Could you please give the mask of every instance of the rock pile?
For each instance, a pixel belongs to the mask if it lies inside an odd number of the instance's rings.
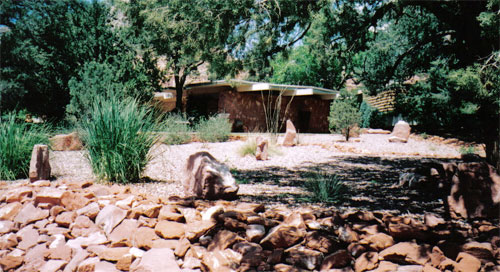
[[[484,221],[469,228],[457,223],[448,222],[430,213],[423,222],[407,217],[394,216],[379,212],[352,212],[340,214],[331,209],[298,208],[293,210],[283,207],[266,208],[263,204],[185,199],[177,197],[161,198],[140,194],[127,186],[108,186],[86,182],[51,182],[43,180],[32,183],[0,184],[0,271],[232,271],[446,271],[500,271],[500,241],[498,226]]]

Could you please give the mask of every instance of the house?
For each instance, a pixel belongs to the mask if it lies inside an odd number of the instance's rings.
[[[280,123],[290,119],[294,124],[299,132],[306,133],[329,133],[328,118],[331,102],[337,96],[338,91],[318,87],[289,85],[247,81],[243,80],[217,80],[186,85],[183,96],[183,102],[186,106],[186,111],[204,116],[209,116],[219,113],[226,113],[233,124],[233,132],[265,132],[270,120],[269,115],[279,116]],[[175,108],[175,90],[168,90],[164,92],[155,94],[155,99],[158,103],[159,107],[168,112]],[[268,117],[266,123],[266,112]]]

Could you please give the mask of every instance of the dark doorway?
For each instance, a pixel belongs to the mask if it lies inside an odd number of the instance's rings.
[[[211,94],[205,94],[189,95],[187,103],[187,111],[190,116],[203,117],[208,117],[214,115],[218,113],[218,109],[219,93],[215,93]]]
[[[311,112],[309,111],[299,111],[298,120],[298,128],[299,132],[304,132],[302,133],[309,132],[309,125],[311,116]]]

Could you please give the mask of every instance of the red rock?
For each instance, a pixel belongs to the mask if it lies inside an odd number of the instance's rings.
[[[378,266],[379,258],[378,254],[375,252],[366,252],[362,254],[361,255],[361,256],[356,259],[354,267],[356,272],[361,272],[374,269]]]
[[[83,146],[81,141],[76,132],[71,132],[73,133],[66,134],[62,134],[56,135],[50,138],[50,145],[52,150],[57,151],[70,151],[81,150]]]
[[[349,253],[345,250],[339,250],[327,256],[323,261],[321,265],[321,271],[323,271],[334,268],[341,268],[350,265],[352,258]]]
[[[66,211],[65,210],[62,206],[55,206],[51,207],[49,212],[50,216],[55,218],[56,217],[62,212]]]
[[[261,244],[266,247],[267,246],[274,248],[287,248],[295,244],[302,239],[305,235],[305,230],[296,228],[297,227],[280,225],[271,229],[266,237],[262,239]]]
[[[181,214],[177,212],[175,208],[169,205],[165,205],[160,209],[158,217],[159,220],[165,220],[179,222],[184,222],[184,216]]]
[[[384,233],[376,233],[378,234],[371,235],[365,238],[360,241],[360,244],[367,245],[372,249],[376,251],[380,251],[393,245],[394,245],[394,241],[392,237]]]
[[[10,271],[8,270],[14,269],[22,265],[24,259],[23,256],[19,255],[13,255],[9,254],[1,258],[0,259],[0,268],[1,268],[5,271]]]
[[[340,227],[338,230],[338,235],[340,240],[346,243],[351,243],[359,241],[359,235],[348,226],[344,227]]]
[[[256,142],[256,147],[255,156],[256,160],[268,160],[268,140],[261,137],[257,137]]]
[[[122,256],[121,256],[119,260],[116,263],[116,268],[120,270],[129,271],[130,269],[130,267],[134,259],[133,255],[131,254],[126,254]]]
[[[84,215],[88,217],[93,220],[94,220],[100,211],[99,205],[97,203],[93,202],[89,204],[82,208],[77,210],[77,215]]]
[[[73,211],[78,210],[86,206],[87,206],[90,201],[90,199],[86,198],[83,194],[79,193],[75,193],[67,191],[62,195],[61,199],[61,203],[64,208],[69,211]]]
[[[64,191],[59,189],[53,188],[44,188],[43,190],[36,194],[35,201],[35,205],[37,205],[41,203],[48,203],[52,205],[60,205],[61,201],[61,198],[64,192]]]
[[[40,268],[40,272],[56,272],[60,270],[63,266],[67,264],[67,261],[59,260],[49,260],[41,267]]]
[[[424,217],[424,219],[425,225],[431,228],[434,228],[441,225],[443,225],[447,222],[444,219],[434,214],[430,213],[426,213]]]
[[[120,208],[125,209],[125,210],[130,209],[130,208],[136,197],[133,195],[128,195],[128,196],[116,202],[115,205]]]
[[[265,227],[261,225],[251,224],[252,225],[248,225],[245,232],[247,240],[251,242],[259,242],[265,235],[266,234]]]
[[[89,180],[70,180],[68,181],[64,181],[64,184],[70,189],[81,189],[89,187],[93,185],[93,181]]]
[[[92,220],[86,216],[81,215],[75,218],[73,222],[70,229],[73,237],[79,237],[81,236],[86,237],[93,233],[102,231],[96,226]],[[76,213],[72,212],[73,213],[76,215]]]
[[[166,239],[177,239],[183,236],[185,232],[184,224],[176,222],[166,221],[160,221],[157,225],[156,223],[155,231],[157,235]]]
[[[289,256],[286,258],[286,262],[295,266],[299,266],[309,270],[313,270],[320,265],[323,259],[323,256],[321,252],[309,249],[305,247],[299,246],[295,246],[284,251]]]
[[[191,241],[197,240],[198,239],[203,235],[204,235],[210,231],[215,228],[216,224],[214,221],[198,221],[200,222],[195,222],[186,224],[185,229],[185,236]]]
[[[206,221],[210,221],[214,220],[216,221],[219,216],[224,213],[224,209],[222,206],[218,205],[216,206],[214,206],[207,209],[203,212],[202,213],[202,220]]]
[[[180,241],[176,239],[164,239],[160,238],[158,239],[153,241],[152,244],[152,248],[168,248],[174,250],[180,245]]]
[[[111,233],[108,237],[108,238],[111,242],[112,243],[117,243],[121,242],[127,245],[131,246],[132,244],[132,238],[133,234],[137,231],[138,227],[138,223],[137,220],[131,219],[124,219]]]
[[[150,249],[145,253],[136,267],[131,266],[130,272],[138,271],[145,272],[172,272],[181,271],[175,259],[174,254],[171,249],[165,248],[159,249]]]
[[[217,233],[212,241],[209,245],[207,249],[210,251],[219,250],[223,250],[229,247],[235,243],[242,240],[241,236],[240,238],[236,233],[230,231],[224,230],[222,230]]]
[[[0,220],[6,220],[11,221],[17,216],[19,212],[22,208],[23,207],[21,203],[17,202],[12,202],[14,203],[10,203],[0,208]]]
[[[481,243],[477,242],[470,242],[463,245],[462,248],[463,251],[479,259],[484,260],[492,260],[493,258],[493,250],[491,244],[486,242]]]
[[[24,199],[32,196],[33,193],[32,188],[28,187],[18,187],[20,188],[9,189],[5,194],[5,198],[6,196],[5,202],[9,203],[16,202],[20,202]]]
[[[47,256],[49,259],[58,260],[62,260],[68,262],[71,260],[72,256],[72,249],[64,244],[58,246],[54,248],[49,248],[47,252]]]
[[[366,248],[362,245],[358,243],[350,243],[347,249],[350,254],[355,258],[359,257],[362,253],[366,252]]]
[[[222,251],[220,250],[211,251],[207,252],[203,255],[202,264],[206,266],[210,271],[231,271],[228,269],[237,269],[241,261],[242,255],[230,249],[226,249]]]
[[[39,244],[35,246],[26,251],[26,253],[24,257],[24,264],[20,269],[19,267],[19,271],[38,271],[41,266],[45,263],[45,261],[44,257],[47,251],[45,244]]]
[[[67,245],[72,248],[75,249],[82,247],[84,248],[89,246],[90,245],[95,245],[104,244],[108,242],[106,237],[104,234],[100,233],[93,233],[87,237],[76,237],[78,238],[68,240],[66,244]]]
[[[426,245],[420,245],[410,242],[401,242],[388,248],[379,253],[379,257],[383,260],[389,261],[401,264],[411,264],[424,265],[430,261],[430,248]]]
[[[279,272],[302,272],[299,269],[294,267],[290,265],[284,264],[276,264],[274,267],[274,271]]]
[[[12,231],[14,227],[14,222],[10,221],[0,221],[0,235],[7,233]]]
[[[29,173],[29,178],[31,182],[39,180],[48,180],[50,177],[51,169],[49,161],[49,150],[47,145],[37,144],[33,148],[30,164]]]
[[[334,243],[332,239],[331,239],[326,235],[322,234],[322,233],[317,231],[313,231],[306,234],[305,241],[305,245],[309,248],[317,250],[326,254],[327,253],[332,251],[334,246]]]
[[[114,228],[126,217],[127,213],[128,212],[124,210],[117,207],[113,205],[107,205],[100,211],[95,220],[96,225],[102,229],[103,229],[106,234],[109,235]]]
[[[459,272],[478,272],[481,267],[481,261],[475,257],[469,254],[462,252],[457,256],[456,262],[458,263],[455,267],[456,271]]]
[[[158,217],[160,209],[162,208],[162,205],[154,204],[151,204],[147,205],[142,205],[138,207],[142,207],[142,214],[150,218],[154,218]]]
[[[377,269],[371,271],[376,272],[394,272],[392,271],[402,272],[407,271],[405,272],[409,272],[412,271],[407,269],[409,268],[405,268],[408,270],[405,270],[404,266],[400,266],[397,264],[385,261],[381,261],[378,266]],[[416,270],[419,272],[421,272],[421,267],[420,270]]]
[[[30,248],[34,246],[38,243],[39,235],[38,231],[31,226],[25,228],[17,232],[18,238],[22,241],[16,247],[25,251]]]
[[[49,212],[48,210],[44,210],[37,208],[34,207],[32,203],[27,203],[17,215],[14,219],[14,221],[21,224],[22,225],[26,225],[33,222],[47,218],[49,216]]]
[[[185,259],[184,257],[184,262],[182,266],[183,269],[197,269],[201,268],[201,262],[198,258],[190,257],[186,257]]]
[[[153,241],[161,238],[154,232],[156,231],[152,229],[147,227],[139,227],[136,232],[132,234],[132,245],[138,248],[143,248],[147,250],[153,248]]]
[[[18,244],[17,235],[13,233],[9,233],[1,237],[0,238],[0,250],[2,250],[16,247]]]
[[[218,162],[214,157],[207,152],[198,152],[188,157],[185,169],[185,174],[184,187],[186,196],[193,196],[204,199],[231,199],[236,197],[239,188],[231,174],[228,167],[222,163]]]
[[[69,228],[70,224],[74,222],[77,215],[75,212],[62,212],[55,218],[55,222],[61,227]]]
[[[128,247],[119,247],[111,248],[105,247],[105,249],[97,255],[99,256],[101,260],[113,261],[114,262],[118,261],[121,257],[129,253],[130,248]]]
[[[177,256],[181,258],[185,256],[186,252],[188,251],[191,246],[191,244],[189,240],[185,238],[184,238],[182,239],[181,239],[175,249],[174,254]]]
[[[291,121],[289,120],[287,120],[286,125],[286,131],[282,145],[285,146],[292,146],[296,145],[297,139],[296,140],[297,134],[295,127]]]
[[[97,270],[96,267],[96,266],[99,262],[99,258],[97,257],[91,257],[93,258],[88,258],[84,260],[78,264],[78,272],[92,272]]]
[[[87,258],[89,254],[87,251],[80,249],[76,249],[76,253],[74,255],[73,253],[73,258],[71,260],[65,267],[63,271],[64,272],[71,272],[75,271],[80,263]]]
[[[31,184],[32,187],[49,187],[51,186],[51,182],[48,180],[39,180],[37,181],[36,181],[32,183]]]
[[[270,255],[269,255],[267,259],[267,263],[272,264],[276,264],[281,262],[284,252],[284,250],[282,249],[274,249]]]
[[[408,141],[410,134],[411,128],[409,124],[406,122],[402,120],[398,121],[394,127],[388,142],[396,142],[405,143]]]

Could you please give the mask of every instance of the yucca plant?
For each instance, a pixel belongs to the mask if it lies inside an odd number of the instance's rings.
[[[337,176],[333,174],[323,173],[312,173],[307,179],[305,186],[306,190],[311,193],[307,198],[308,201],[313,202],[319,202],[328,203],[335,202],[341,199],[346,191],[346,187],[343,183]]]
[[[16,113],[10,113],[5,116],[5,120],[0,121],[0,180],[13,180],[28,177],[29,167],[33,146],[36,144],[48,144],[48,139],[49,127],[44,124],[33,124],[24,122],[24,120],[16,121]]]
[[[129,98],[121,100],[113,98],[102,100],[96,99],[93,104],[90,118],[85,120],[81,123],[82,137],[88,152],[88,157],[94,173],[99,179],[107,181],[122,183],[135,182],[139,180],[144,169],[148,161],[150,160],[149,151],[158,139],[158,135],[156,132],[159,128],[158,122],[151,110],[139,105],[137,101]]]

